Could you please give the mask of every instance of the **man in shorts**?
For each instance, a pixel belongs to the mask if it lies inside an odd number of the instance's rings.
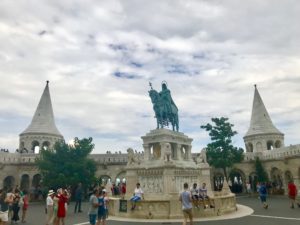
[[[190,191],[191,191],[192,198],[194,206],[197,208],[199,208],[199,189],[197,187],[197,183],[194,183],[193,186]]]
[[[182,193],[181,193],[179,197],[179,201],[180,201],[182,205],[182,209],[184,217],[183,225],[186,225],[187,223],[187,221],[188,217],[190,221],[190,225],[193,225],[193,221],[192,204],[192,197],[191,193],[188,189],[188,184],[186,183],[184,183],[184,189]]]
[[[207,192],[206,183],[204,183],[203,182],[202,187],[199,188],[199,201],[200,199],[203,203],[204,209],[208,208],[208,206],[207,202],[209,203],[209,207],[211,208],[215,208],[214,205],[213,205],[211,200],[207,194]]]
[[[90,225],[95,225],[96,223],[98,211],[98,205],[99,207],[98,198],[99,191],[100,190],[96,189],[92,191],[94,192],[93,193],[90,197],[89,202],[89,217]]]
[[[263,182],[260,184],[259,191],[258,189],[260,199],[262,203],[264,209],[268,209],[267,198],[267,190],[265,182]]]

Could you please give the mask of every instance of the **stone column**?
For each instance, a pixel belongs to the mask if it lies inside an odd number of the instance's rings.
[[[150,159],[150,148],[149,144],[143,144],[144,152],[144,160],[146,161]]]
[[[160,145],[160,160],[163,161],[164,160],[165,150],[165,142],[161,142],[159,145]]]
[[[183,145],[177,144],[176,146],[176,150],[177,160],[182,160],[181,150],[181,146]]]
[[[186,149],[187,153],[186,151],[187,160],[192,160],[192,156],[191,151],[192,146],[190,145],[188,145],[187,147],[187,151]]]
[[[136,171],[137,170],[131,170],[127,169],[126,174],[126,193],[125,197],[126,199],[130,199],[131,198],[133,193],[136,186],[136,184],[138,181],[138,177]]]

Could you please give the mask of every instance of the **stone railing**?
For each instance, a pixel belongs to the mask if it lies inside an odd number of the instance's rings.
[[[37,156],[38,155],[32,154],[28,154],[10,153],[0,153],[0,163],[5,164],[12,164],[29,163],[34,163]]]
[[[246,152],[245,154],[244,161],[251,161],[258,157],[262,160],[272,160],[288,158],[298,156],[300,156],[300,144],[298,145],[292,145],[267,151],[259,152],[260,153]],[[127,153],[107,153],[105,154],[89,154],[89,158],[94,160],[98,164],[114,165],[117,164],[127,164]],[[31,163],[35,163],[35,159],[39,154],[30,153],[26,153],[22,154],[18,153],[10,153],[0,152],[0,163],[5,164]],[[192,157],[194,160],[198,153],[192,153]]]
[[[249,152],[245,153],[244,161],[248,161],[255,160],[256,157],[259,157],[261,161],[262,160],[272,160],[288,158],[298,156],[300,156],[300,145],[292,145],[288,146],[280,148],[276,148],[272,150],[260,152],[252,153],[254,152]]]
[[[90,153],[89,158],[94,160],[96,163],[101,164],[127,164],[127,154],[91,154]]]

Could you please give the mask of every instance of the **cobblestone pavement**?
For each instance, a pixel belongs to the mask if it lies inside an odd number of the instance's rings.
[[[194,224],[221,225],[289,225],[300,225],[300,208],[297,207],[294,209],[289,208],[289,202],[286,196],[273,196],[268,199],[269,204],[269,208],[266,210],[262,208],[260,202],[257,197],[238,196],[237,199],[238,204],[246,205],[254,210],[254,212],[252,215],[240,218],[224,220],[195,222]],[[44,204],[40,203],[32,203],[29,208],[27,222],[23,225],[44,225],[45,221]],[[88,205],[85,201],[83,204],[83,212],[74,214],[74,203],[71,203],[69,206],[68,214],[65,225],[87,225],[88,221],[87,216]],[[107,220],[107,225],[118,225],[141,224],[145,224],[147,223],[135,222],[124,222]],[[165,224],[178,225],[183,223],[171,223],[151,223],[151,225]]]

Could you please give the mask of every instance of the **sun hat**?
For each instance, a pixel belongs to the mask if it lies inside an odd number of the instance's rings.
[[[106,189],[103,189],[102,192],[107,192]]]
[[[56,193],[52,190],[49,190],[48,195],[49,196],[53,194],[54,194]]]

